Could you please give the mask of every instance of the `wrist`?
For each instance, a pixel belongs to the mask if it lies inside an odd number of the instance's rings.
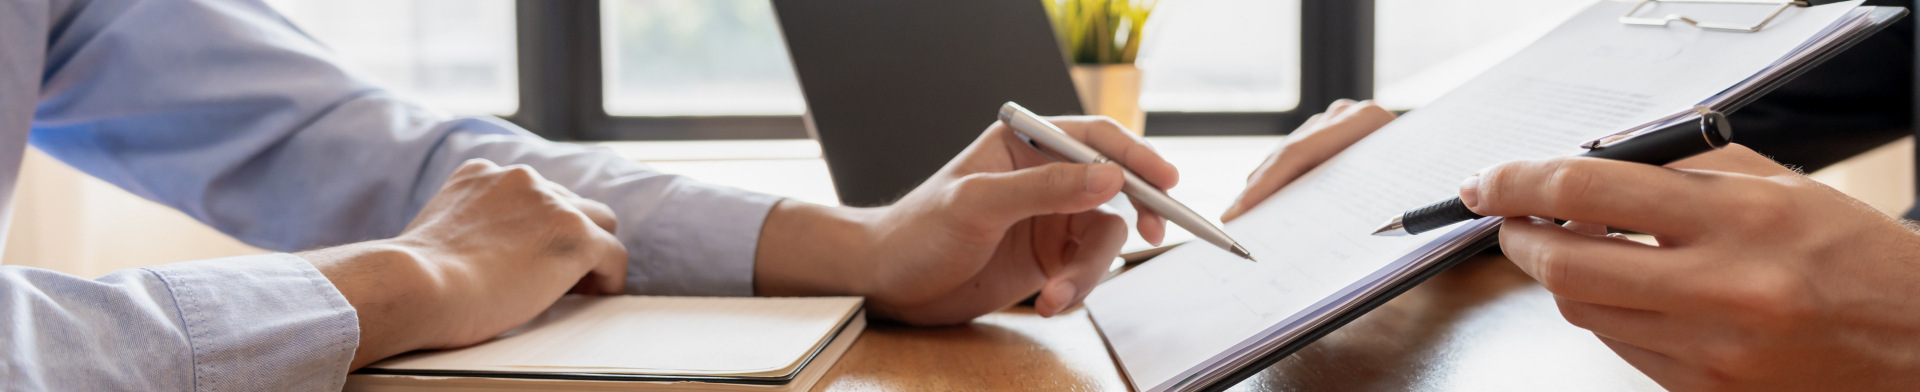
[[[805,296],[838,295],[870,296],[880,289],[881,266],[875,256],[876,226],[887,207],[867,208],[831,207],[783,199],[773,208],[763,226],[757,250],[754,271],[755,294],[763,296]]]
[[[386,357],[425,347],[432,334],[420,327],[426,325],[419,320],[426,309],[431,309],[436,285],[426,260],[411,248],[393,240],[378,240],[304,252],[296,254],[314,265],[336,288],[355,310],[360,328],[359,345],[356,349],[351,369],[356,369]]]

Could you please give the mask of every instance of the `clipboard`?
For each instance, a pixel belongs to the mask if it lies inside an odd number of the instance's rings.
[[[1292,354],[1432,277],[1497,244],[1497,234],[1502,218],[1494,217],[1472,222],[1455,230],[1468,232],[1471,239],[1447,250],[1446,256],[1418,269],[1404,280],[1379,291],[1363,295],[1361,299],[1335,311],[1335,315],[1325,322],[1307,329],[1300,337],[1260,353],[1252,361],[1240,363],[1232,371],[1213,377],[1201,376],[1197,379],[1198,391],[1224,391],[1274,365]],[[1833,3],[1841,0],[1787,1],[1729,0],[1642,0],[1626,15],[1620,17],[1620,23],[1658,28],[1679,22],[1710,30],[1741,32],[1756,32],[1762,30],[1789,7],[1803,7]],[[1861,6],[1871,25],[1792,62],[1780,64],[1786,72],[1765,80],[1747,80],[1727,90],[1736,95],[1702,105],[1723,113],[1732,113],[1876,33],[1908,14],[1908,10],[1898,7]],[[1681,15],[1652,18],[1643,15],[1654,13],[1658,3],[1776,4],[1781,5],[1758,22],[1735,24],[1716,21],[1704,22]],[[1595,142],[1651,129],[1685,119],[1696,112],[1691,108],[1623,131]]]
[[[1805,0],[1795,1],[1765,0],[1641,0],[1623,16],[1618,19],[1624,24],[1651,26],[1665,26],[1673,22],[1686,23],[1703,29],[1712,30],[1742,32],[1758,32],[1791,7],[1806,7],[1836,3],[1843,0]],[[1774,9],[1759,21],[1745,24],[1739,24],[1720,22],[1704,22],[1679,14],[1669,14],[1662,17],[1649,17],[1641,15],[1653,13],[1660,3],[1698,3],[1776,5]]]

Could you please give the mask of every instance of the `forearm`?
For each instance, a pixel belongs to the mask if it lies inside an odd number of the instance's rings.
[[[875,293],[878,269],[873,266],[870,253],[874,237],[869,228],[879,216],[880,209],[820,206],[788,199],[778,202],[768,214],[759,237],[754,268],[754,294],[764,296],[868,295]]]

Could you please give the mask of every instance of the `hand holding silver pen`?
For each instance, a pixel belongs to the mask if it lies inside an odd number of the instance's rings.
[[[1186,229],[1194,235],[1238,256],[1253,261],[1251,254],[1222,230],[1145,180],[1122,167],[1124,179],[1123,193],[1153,212]],[[1007,101],[1000,110],[999,115],[1002,121],[1032,142],[1045,149],[1057,159],[1079,163],[1109,163],[1113,161],[1092,148],[1087,146],[1015,103]]]

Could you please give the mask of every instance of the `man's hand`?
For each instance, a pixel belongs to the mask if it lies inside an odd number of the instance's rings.
[[[484,341],[533,318],[570,290],[583,293],[622,293],[627,261],[625,249],[611,233],[616,223],[607,206],[578,196],[520,164],[502,168],[484,160],[472,160],[459,167],[399,237],[299,253],[325,275],[356,309],[361,326],[361,339],[352,365],[355,369],[386,357],[417,349],[460,347]]]
[[[1587,158],[1566,158],[1508,163],[1492,167],[1462,183],[1461,199],[1480,215],[1508,217],[1499,241],[1507,256],[1555,295],[1561,312],[1570,323],[1588,329],[1630,363],[1666,387],[1675,390],[1895,390],[1920,385],[1920,236],[1901,222],[1736,144],[1727,148],[1662,167]],[[1608,226],[1652,234],[1659,245],[1647,245],[1605,233]],[[1564,227],[1538,216],[1574,221]]]
[[[1222,216],[1222,221],[1231,221],[1267,199],[1279,190],[1299,177],[1395,119],[1395,115],[1370,101],[1357,102],[1345,99],[1333,102],[1326,112],[1312,116],[1286,138],[1285,143],[1268,157],[1249,177],[1247,186],[1243,192]]]
[[[1049,317],[1078,303],[1103,278],[1126,238],[1125,220],[1099,206],[1119,193],[1123,181],[1120,168],[1112,164],[1057,163],[1022,141],[1005,124],[995,123],[972,145],[932,177],[891,206],[871,209],[831,208],[785,200],[774,208],[763,229],[756,266],[756,290],[759,295],[857,294],[867,296],[870,310],[883,317],[921,325],[958,323],[1010,305],[1039,291],[1036,309]],[[1048,120],[1161,188],[1177,183],[1177,171],[1142,141],[1105,117],[1056,117]],[[1165,220],[1146,212],[1138,222],[1143,237],[1156,242],[1164,236]]]

